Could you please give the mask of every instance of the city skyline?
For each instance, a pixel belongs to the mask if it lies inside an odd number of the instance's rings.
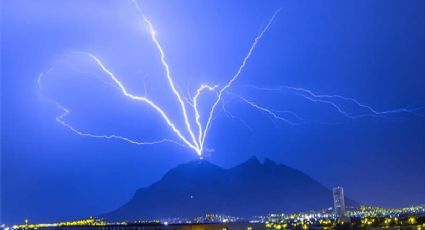
[[[265,3],[237,1],[219,1],[203,3],[191,0],[182,4],[177,1],[62,1],[44,0],[39,3],[27,0],[2,2],[2,38],[1,219],[8,224],[30,218],[36,221],[53,221],[82,218],[114,210],[129,200],[137,189],[158,181],[167,171],[187,162],[200,158],[228,170],[254,155],[261,159],[270,159],[300,171],[323,184],[329,190],[337,186],[343,187],[348,197],[360,203],[383,207],[404,207],[425,203],[425,131],[425,68],[425,18],[423,1],[380,1],[340,2],[332,0],[322,2],[272,1]]]

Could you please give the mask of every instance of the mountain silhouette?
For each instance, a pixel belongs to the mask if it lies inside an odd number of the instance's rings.
[[[240,217],[248,217],[271,213],[286,213],[304,211],[319,210],[333,206],[332,192],[306,174],[266,158],[262,164],[255,156],[243,163],[230,169],[224,169],[205,160],[196,160],[177,166],[166,173],[161,180],[145,188],[138,189],[132,199],[121,207],[102,216],[110,220],[135,220],[174,217],[192,218],[210,213],[217,214],[223,214]],[[347,200],[346,203],[353,205],[352,200]]]

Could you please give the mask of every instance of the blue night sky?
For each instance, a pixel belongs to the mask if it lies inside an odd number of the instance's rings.
[[[165,52],[176,87],[186,97],[193,96],[201,84],[224,86],[236,72],[256,36],[265,26],[276,10],[281,10],[254,50],[240,76],[223,96],[224,103],[220,103],[205,142],[204,158],[222,167],[232,167],[255,155],[262,159],[266,157],[300,170],[329,187],[342,184],[347,195],[358,202],[387,207],[398,207],[425,202],[425,46],[425,0],[404,0],[246,1],[241,0],[199,1],[140,1],[142,10],[155,27],[157,37]],[[93,53],[118,77],[131,93],[148,96],[162,107],[180,129],[185,128],[179,107],[170,90],[158,52],[147,28],[131,0],[90,1],[82,0],[4,0],[2,4],[1,69],[2,73],[1,106],[1,193],[2,223],[17,223],[28,217],[32,223],[81,218],[113,210],[131,198],[136,189],[153,183],[171,168],[198,157],[194,151],[174,144],[140,146],[121,141],[79,136],[55,120],[63,111],[57,108],[53,100],[71,111],[63,120],[78,130],[93,134],[120,135],[137,140],[150,141],[166,138],[178,140],[162,118],[148,105],[127,99],[90,57],[80,51]],[[206,92],[200,101],[201,119],[203,123],[215,94]],[[40,73],[44,73],[41,89],[36,82]],[[264,109],[255,109],[248,101]],[[277,117],[264,110],[269,108]],[[318,95],[340,95],[328,97]]]

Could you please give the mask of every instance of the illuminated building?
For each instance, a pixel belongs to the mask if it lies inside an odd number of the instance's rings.
[[[333,194],[334,204],[335,214],[338,216],[336,217],[343,218],[345,215],[345,205],[344,196],[343,187],[338,186],[333,188]]]

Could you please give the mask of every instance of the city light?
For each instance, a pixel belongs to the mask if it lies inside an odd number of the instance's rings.
[[[257,216],[250,218],[242,218],[219,214],[207,214],[201,217],[197,217],[191,220],[177,217],[164,220],[142,220],[131,222],[108,222],[104,220],[91,217],[81,220],[70,221],[46,224],[30,224],[26,221],[21,225],[15,225],[10,228],[7,226],[2,226],[3,230],[12,229],[16,230],[27,229],[37,229],[59,227],[69,227],[84,226],[99,227],[116,226],[121,229],[126,226],[135,226],[147,224],[157,226],[159,230],[161,226],[182,226],[194,224],[217,225],[236,223],[242,223],[259,224],[256,226],[263,226],[267,229],[274,229],[278,230],[289,229],[308,229],[313,228],[330,229],[334,229],[338,226],[350,226],[355,229],[372,227],[377,228],[382,228],[408,226],[414,229],[425,229],[425,205],[415,206],[397,209],[388,209],[376,207],[362,206],[359,208],[352,208],[346,211],[347,220],[341,220],[333,210],[325,209],[318,212],[283,214],[272,214],[261,216]],[[248,224],[246,229],[256,229]]]

